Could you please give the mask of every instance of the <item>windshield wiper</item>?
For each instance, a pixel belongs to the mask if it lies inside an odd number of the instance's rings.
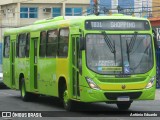
[[[128,53],[130,53],[132,50],[134,46],[135,42],[136,41],[138,32],[135,31],[133,37],[132,36],[131,40],[129,44],[127,44],[128,49]]]
[[[104,34],[104,39],[109,48],[112,53],[113,53],[117,52],[115,50],[115,41],[113,45],[110,39],[106,33],[105,31],[102,31],[103,36]]]
[[[134,46],[135,42],[136,41],[138,32],[135,31],[133,37],[132,37],[130,42],[129,45],[126,39],[127,52],[128,60],[129,61],[130,61],[130,57],[129,54],[132,50]]]
[[[114,54],[115,66],[116,64],[116,54],[115,45],[115,41],[113,41],[113,45],[110,39],[105,31],[102,31],[102,35],[104,35],[104,39],[109,48],[112,53],[114,53]]]
[[[129,45],[127,40],[126,39],[127,52],[127,56],[129,64],[130,62],[130,53],[132,50],[134,46],[135,42],[136,41],[138,32],[135,31],[133,37],[132,37],[130,42]]]

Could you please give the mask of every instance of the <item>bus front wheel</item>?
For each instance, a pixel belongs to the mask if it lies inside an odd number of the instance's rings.
[[[63,103],[64,107],[67,111],[71,111],[75,110],[75,108],[74,105],[75,107],[75,102],[73,100],[69,99],[69,95],[67,90],[65,86],[65,88],[63,94]]]
[[[118,102],[117,105],[118,109],[123,110],[128,110],[130,107],[132,102]]]

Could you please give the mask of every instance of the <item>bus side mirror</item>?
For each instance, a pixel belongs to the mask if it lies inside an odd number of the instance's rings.
[[[153,37],[155,49],[158,49],[157,37],[156,32],[155,30],[152,30]]]
[[[82,50],[80,51],[85,50],[85,46],[84,37],[80,37],[80,50]]]

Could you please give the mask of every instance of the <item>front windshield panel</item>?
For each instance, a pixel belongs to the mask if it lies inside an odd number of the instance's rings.
[[[106,40],[104,35],[100,34],[87,34],[86,37],[86,50],[87,64],[88,68],[97,73],[102,74],[139,74],[148,72],[151,69],[153,65],[153,57],[151,39],[150,35],[137,35],[136,37],[133,35],[107,35],[109,39],[107,40]],[[109,41],[112,44],[108,44]]]

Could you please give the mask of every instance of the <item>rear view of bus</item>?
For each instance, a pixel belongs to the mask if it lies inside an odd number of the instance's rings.
[[[124,110],[129,108],[131,104],[134,100],[153,100],[155,97],[156,70],[154,42],[151,29],[150,24],[147,19],[131,17],[121,16],[111,16],[106,18],[104,17],[98,17],[98,19],[89,19],[84,21],[84,38],[81,42],[82,58],[82,75],[79,81],[80,83],[81,100],[87,102],[93,102],[102,101],[108,103],[116,103],[119,109],[123,109]],[[87,82],[89,87],[85,87],[85,81]]]

